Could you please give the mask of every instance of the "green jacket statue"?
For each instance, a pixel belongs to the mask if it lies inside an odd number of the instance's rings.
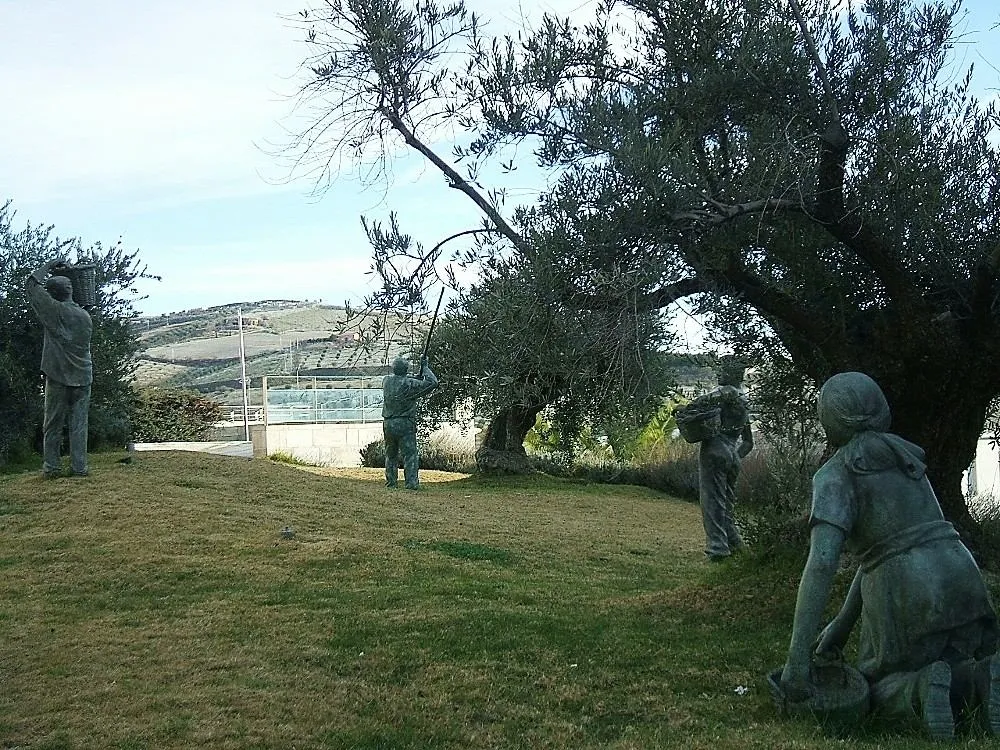
[[[44,328],[44,334],[41,369],[45,376],[43,439],[43,475],[56,478],[61,472],[61,449],[63,428],[68,424],[71,472],[75,476],[87,476],[87,439],[93,366],[91,356],[92,321],[89,313],[74,302],[72,284],[66,276],[49,274],[65,261],[49,262],[32,272],[26,280],[26,290],[31,307]]]
[[[404,471],[404,481],[406,489],[417,489],[419,485],[419,459],[416,440],[416,417],[419,399],[434,390],[439,381],[423,357],[419,377],[407,376],[408,366],[406,359],[398,358],[393,361],[393,373],[384,377],[383,384],[383,430],[386,453],[385,474],[387,487],[393,488],[397,486],[399,457],[402,452]]]

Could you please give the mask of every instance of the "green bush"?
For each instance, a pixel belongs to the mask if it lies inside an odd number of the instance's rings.
[[[736,521],[749,547],[762,552],[791,547],[808,549],[808,515],[811,499],[811,479],[820,462],[820,452],[818,448],[813,452],[793,458],[788,449],[765,442],[758,438],[755,450],[744,459],[737,491]]]
[[[362,447],[360,451],[360,464],[362,467],[375,468],[384,468],[385,464],[385,444],[383,439],[377,439]]]
[[[697,501],[699,493],[698,454],[699,446],[680,439],[672,439],[658,444],[651,449],[634,468],[635,475],[638,481],[632,483],[650,487],[679,498],[693,501]]]
[[[687,443],[682,440],[670,439],[646,450],[641,460],[621,461],[611,458],[604,452],[584,452],[574,457],[565,452],[550,452],[531,455],[528,459],[533,469],[553,476],[578,479],[595,483],[614,484],[629,484],[649,487],[678,498],[693,501],[698,500],[698,447]]]
[[[99,450],[103,448],[123,448],[128,441],[129,431],[129,421],[127,416],[120,407],[112,407],[103,403],[91,403],[88,424],[88,446],[90,450]]]
[[[446,435],[439,435],[428,438],[418,435],[418,450],[421,469],[446,471],[460,473],[473,473],[475,469],[475,459],[473,450],[460,441]],[[371,442],[360,450],[360,466],[370,468],[385,468],[385,447],[384,440],[380,439]]]
[[[133,406],[131,424],[133,442],[146,442],[199,441],[206,439],[213,427],[222,417],[221,407],[217,403],[192,392],[170,389],[148,388],[139,391]]]

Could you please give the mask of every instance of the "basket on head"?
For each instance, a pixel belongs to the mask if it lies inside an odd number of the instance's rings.
[[[677,409],[674,414],[678,429],[682,437],[689,443],[697,443],[712,438],[719,434],[721,427],[721,409],[716,407],[705,409],[690,406]]]
[[[767,677],[768,686],[779,714],[786,717],[811,716],[827,729],[834,732],[846,732],[856,727],[865,719],[870,709],[870,689],[867,679],[858,670],[842,662],[821,665],[813,664],[811,672],[811,682],[814,692],[807,700],[793,702],[788,699],[780,683],[782,668],[771,671]]]
[[[59,275],[67,277],[71,281],[73,292],[73,301],[82,307],[88,308],[96,305],[96,264],[81,264],[79,265],[70,265],[58,266],[52,270],[52,275]]]

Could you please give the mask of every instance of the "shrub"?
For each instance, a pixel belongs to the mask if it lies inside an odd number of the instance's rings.
[[[292,454],[285,451],[276,451],[269,454],[268,459],[277,463],[282,463],[295,466],[311,466],[312,464]]]
[[[636,476],[640,481],[636,483],[653,488],[682,499],[697,501],[699,495],[698,446],[679,439],[671,439],[652,448],[635,468]]]
[[[129,420],[121,407],[111,407],[103,403],[91,403],[88,424],[88,445],[91,450],[112,447],[122,448],[128,441],[129,427]]]
[[[384,468],[385,464],[385,444],[383,439],[377,439],[362,447],[360,451],[360,464],[362,467],[375,468]]]
[[[776,445],[758,437],[756,449],[745,458],[737,489],[736,519],[747,545],[765,554],[777,549],[792,547],[803,549],[808,548],[808,513],[810,505],[812,477],[820,463],[821,450],[817,445],[813,450],[797,453],[786,446]]]
[[[602,451],[583,453],[574,457],[565,452],[550,452],[533,455],[529,457],[532,468],[550,475],[608,484],[630,484],[649,487],[681,499],[698,501],[698,448],[681,440],[670,439],[649,448],[640,461],[620,461],[610,457]]]
[[[447,433],[433,435],[426,439],[418,439],[418,447],[421,468],[460,473],[474,473],[476,464],[473,448]]]
[[[472,449],[453,437],[446,434],[441,434],[428,437],[419,436],[417,442],[421,469],[434,470],[462,473],[473,473],[475,469],[475,457]],[[380,439],[371,442],[360,450],[360,466],[372,468],[385,468],[385,447],[384,440]]]
[[[220,405],[194,392],[170,389],[148,388],[139,391],[132,412],[132,437],[133,441],[152,442],[191,441],[204,440],[222,416]]]

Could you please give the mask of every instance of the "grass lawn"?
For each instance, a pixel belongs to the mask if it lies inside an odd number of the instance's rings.
[[[642,488],[600,486],[534,477],[503,482],[423,471],[421,492],[386,491],[377,470],[323,470],[196,454],[148,453],[125,465],[112,454],[94,456],[90,478],[47,481],[35,473],[0,476],[0,748],[352,748],[375,750],[450,748],[931,748],[915,734],[889,737],[871,731],[844,741],[830,739],[809,723],[778,720],[763,682],[763,674],[783,661],[801,561],[747,556],[714,566],[703,560],[699,509]]]

